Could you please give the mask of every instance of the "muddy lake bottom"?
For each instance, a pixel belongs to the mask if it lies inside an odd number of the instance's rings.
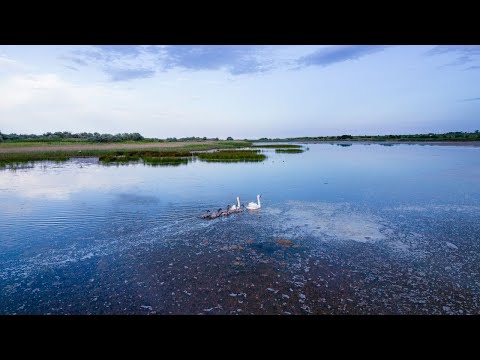
[[[478,279],[478,263],[462,260],[461,271],[452,269],[452,262],[458,262],[458,253],[447,246],[431,249],[432,244],[423,244],[431,253],[421,260],[411,258],[411,254],[394,253],[383,245],[359,243],[326,242],[318,246],[315,239],[289,240],[270,238],[251,230],[254,236],[241,238],[231,233],[232,222],[241,222],[243,227],[248,227],[248,214],[239,214],[227,219],[221,219],[208,231],[203,231],[190,240],[171,238],[160,245],[155,243],[142,243],[132,248],[98,257],[90,253],[68,264],[37,271],[22,279],[22,273],[13,284],[3,286],[0,306],[4,314],[286,314],[479,314],[478,282],[467,280]],[[467,249],[476,256],[478,250],[477,246]]]

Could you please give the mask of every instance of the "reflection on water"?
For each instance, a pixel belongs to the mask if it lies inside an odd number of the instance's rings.
[[[276,153],[274,149],[263,150],[268,158],[262,163],[208,163],[194,161],[182,166],[154,167],[138,164],[103,166],[95,159],[77,159],[61,164],[43,163],[32,168],[0,171],[0,307],[0,313],[157,313],[250,314],[265,313],[288,314],[359,313],[478,314],[480,283],[480,212],[479,149],[458,147],[427,147],[400,145],[389,147],[355,144],[347,147],[313,144],[309,151],[296,155]],[[262,209],[233,215],[227,218],[207,221],[198,218],[202,212],[233,204],[237,195],[245,203],[256,200],[256,194],[262,194]]]

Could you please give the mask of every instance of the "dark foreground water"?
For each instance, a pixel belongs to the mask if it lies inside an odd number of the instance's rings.
[[[196,162],[176,167],[122,166],[102,166],[94,159],[77,159],[64,164],[40,163],[29,169],[0,171],[0,313],[5,314],[480,314],[480,148],[407,145],[354,145],[348,147],[318,143],[302,154],[277,154],[267,150],[268,159],[262,163],[220,164]],[[240,196],[242,202],[254,201],[257,194],[262,194],[262,209],[211,221],[198,219],[203,210],[224,207]]]

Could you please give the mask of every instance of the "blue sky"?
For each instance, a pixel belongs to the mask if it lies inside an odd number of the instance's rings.
[[[146,136],[163,138],[193,136],[249,138],[358,134],[378,134],[471,131],[480,129],[480,46],[374,46],[370,45],[314,46],[248,46],[244,45],[170,46],[151,45],[133,46],[0,46],[0,132],[43,133],[48,131],[97,132],[105,133],[139,132]]]

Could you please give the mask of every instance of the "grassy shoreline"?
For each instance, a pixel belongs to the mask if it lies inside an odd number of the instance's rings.
[[[251,141],[206,141],[198,142],[194,141],[182,142],[155,142],[137,141],[139,142],[127,141],[129,142],[105,143],[79,142],[77,143],[66,142],[60,143],[36,143],[12,142],[10,143],[6,142],[0,143],[0,153],[21,152],[63,151],[103,150],[148,149],[169,149],[204,150],[243,147],[251,146]]]
[[[52,147],[48,146],[37,148],[19,148],[13,149],[0,146],[0,163],[0,169],[10,165],[32,163],[36,161],[66,161],[72,158],[79,158],[96,157],[103,159],[102,163],[116,163],[134,161],[134,159],[146,158],[146,163],[155,164],[168,163],[170,158],[172,163],[179,163],[184,161],[179,161],[179,157],[192,156],[192,151],[223,150],[245,148],[251,146],[251,142],[239,141],[218,141],[209,143],[191,143],[187,142],[163,143],[162,147],[157,144],[148,143],[134,144],[122,144],[96,145],[92,147],[87,145],[70,147],[68,146]],[[131,145],[126,147],[121,145]],[[175,161],[171,158],[177,158]]]

